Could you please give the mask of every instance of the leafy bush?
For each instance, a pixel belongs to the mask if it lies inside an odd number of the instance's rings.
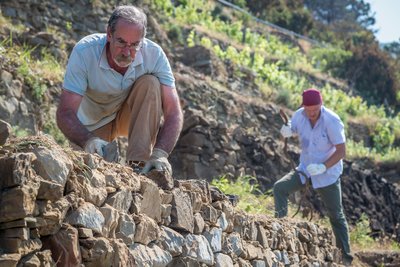
[[[348,44],[348,50],[352,51],[352,56],[345,60],[338,74],[342,78],[349,80],[360,93],[366,101],[370,104],[378,105],[384,103],[397,110],[400,106],[400,105],[397,101],[397,96],[400,89],[400,80],[398,76],[396,66],[388,54],[380,49],[376,41],[373,40],[371,36],[365,33],[359,33],[353,38],[351,43]]]
[[[182,30],[181,28],[175,25],[171,25],[167,33],[169,39],[175,41],[181,45],[185,45],[183,44],[185,43],[183,35]]]
[[[331,46],[329,47],[316,47],[310,50],[309,55],[311,59],[312,64],[318,69],[320,69],[325,72],[328,72],[335,76],[338,76],[339,71],[342,67],[344,63],[352,56],[352,52],[335,47]]]
[[[374,146],[377,150],[379,152],[383,154],[387,152],[393,144],[395,137],[388,122],[384,123],[378,123],[376,126],[373,137]]]

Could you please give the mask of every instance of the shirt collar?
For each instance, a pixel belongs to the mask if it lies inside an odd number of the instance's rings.
[[[326,110],[323,104],[321,107],[321,112],[320,116],[317,121],[314,127],[320,123],[321,120],[322,122],[325,112],[326,114]],[[308,118],[305,112],[304,107],[301,107],[301,113],[304,117],[305,118],[308,120]]]

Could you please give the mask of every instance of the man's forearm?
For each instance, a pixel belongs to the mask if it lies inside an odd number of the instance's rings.
[[[94,137],[93,133],[88,130],[79,120],[76,114],[73,110],[57,110],[57,124],[60,129],[69,140],[83,148],[85,145],[86,141],[92,137]]]
[[[180,114],[165,119],[164,123],[159,132],[155,146],[155,148],[159,148],[167,152],[168,154],[172,152],[172,151],[175,146],[180,134],[182,128],[183,122],[183,116],[181,112],[180,113]]]
[[[338,162],[345,157],[346,153],[346,149],[345,144],[338,144],[340,145],[336,145],[336,151],[332,154],[330,158],[324,162],[325,165],[327,169],[331,167],[337,163]]]

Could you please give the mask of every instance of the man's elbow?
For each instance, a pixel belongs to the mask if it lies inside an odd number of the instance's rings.
[[[178,106],[177,108],[176,115],[177,113],[176,119],[177,117],[177,124],[179,131],[180,133],[183,127],[183,123],[184,117],[183,112],[180,106]]]
[[[344,159],[346,156],[346,147],[344,143],[340,148],[340,153],[341,159]]]
[[[61,127],[62,116],[63,118],[62,113],[62,109],[59,107],[61,106],[59,106],[56,111],[56,120],[57,126],[61,129],[60,125]]]
[[[64,132],[65,125],[67,125],[68,117],[72,112],[72,111],[61,106],[59,106],[56,111],[56,122],[59,129]]]

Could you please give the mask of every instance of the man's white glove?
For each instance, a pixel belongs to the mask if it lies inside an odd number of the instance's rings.
[[[146,174],[147,173],[153,169],[155,169],[159,171],[163,171],[168,172],[171,176],[172,174],[172,169],[170,164],[167,158],[168,157],[168,153],[167,152],[163,150],[158,148],[154,148],[152,154],[150,158],[146,163],[143,169],[142,168],[142,173]]]
[[[306,169],[312,177],[313,176],[321,174],[325,172],[326,171],[326,167],[325,165],[321,163],[322,164],[309,164]]]
[[[282,125],[281,129],[280,130],[281,135],[285,138],[288,138],[292,136],[293,134],[292,130],[291,129],[291,124],[290,122],[286,125],[287,124]]]
[[[103,149],[108,143],[108,142],[104,140],[97,137],[91,137],[86,143],[84,149],[87,153],[96,153],[103,157],[104,155]]]

